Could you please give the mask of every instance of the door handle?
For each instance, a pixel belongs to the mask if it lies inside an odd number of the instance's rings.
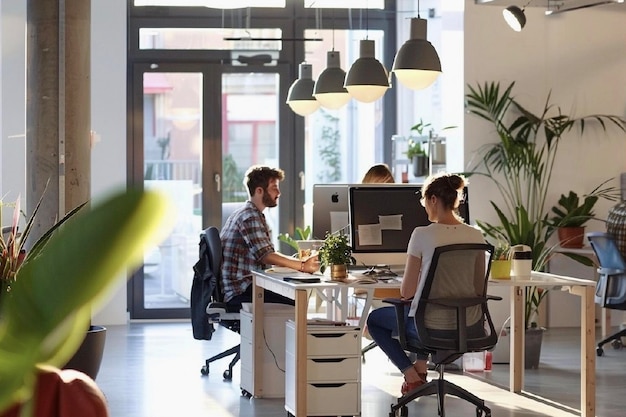
[[[305,190],[305,173],[302,171],[299,172],[300,184],[301,190]]]
[[[216,184],[216,190],[218,193],[221,192],[221,177],[219,173],[215,173],[214,176],[214,180]]]

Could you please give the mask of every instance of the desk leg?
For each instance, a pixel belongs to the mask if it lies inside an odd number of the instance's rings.
[[[263,397],[262,377],[263,371],[262,367],[264,354],[264,346],[263,342],[264,338],[263,334],[264,320],[264,289],[256,285],[256,276],[253,276],[253,294],[252,303],[253,307],[254,333],[253,338],[254,344],[252,353],[254,366],[253,373],[253,389],[251,393],[254,397]]]
[[[524,365],[524,336],[525,331],[524,318],[524,304],[525,296],[523,287],[515,286],[511,286],[511,318],[510,349],[510,391],[520,393],[523,387]]]
[[[306,344],[307,332],[307,309],[308,299],[306,290],[296,290],[295,303],[295,325],[296,329],[295,348],[296,359],[295,374],[296,385],[295,400],[295,417],[307,417],[307,348]]]
[[[596,359],[595,344],[595,320],[594,287],[588,286],[582,287],[581,302],[581,417],[595,417],[595,363]]]

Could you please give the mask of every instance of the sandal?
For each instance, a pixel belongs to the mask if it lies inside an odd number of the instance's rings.
[[[420,380],[412,382],[410,382],[404,381],[401,387],[401,392],[402,396],[404,396],[408,393],[412,391],[420,386],[425,384],[427,382],[426,380],[427,374],[425,373],[419,373]]]

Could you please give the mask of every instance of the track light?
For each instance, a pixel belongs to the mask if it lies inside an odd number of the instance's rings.
[[[351,98],[350,94],[344,86],[346,76],[346,72],[340,68],[340,55],[339,51],[327,51],[327,67],[320,74],[315,84],[313,95],[322,107],[330,109],[337,109],[345,105]]]
[[[287,99],[287,103],[292,110],[297,114],[301,116],[306,116],[311,114],[317,110],[320,106],[320,104],[313,96],[314,82],[312,78],[312,65],[304,62],[299,65],[299,78],[293,83],[289,89]]]
[[[526,23],[525,8],[534,0],[530,0],[521,8],[514,5],[510,6],[503,10],[503,16],[508,25],[514,30],[518,32],[522,30]]]
[[[441,72],[441,64],[437,53],[434,47],[427,39],[427,20],[419,18],[412,18],[410,24],[410,39],[404,43],[397,53],[393,64],[392,71],[403,85],[408,88],[416,90],[423,89],[431,85],[437,78]]]
[[[350,95],[358,101],[367,103],[375,101],[383,96],[389,87],[389,76],[386,69],[375,57],[375,42],[372,40],[361,40],[359,46],[360,52],[360,56],[353,64],[349,70],[346,77],[345,86]]]

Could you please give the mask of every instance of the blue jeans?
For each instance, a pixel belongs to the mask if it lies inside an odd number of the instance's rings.
[[[397,337],[398,333],[395,307],[391,306],[378,308],[370,312],[367,321],[368,330],[371,336],[380,348],[384,351],[395,366],[402,372],[413,365],[411,361],[401,346]],[[406,305],[404,310],[405,320],[405,330],[407,338],[419,340],[413,317],[408,317],[410,306]],[[468,327],[468,337],[478,337],[484,334],[484,330],[482,320],[477,323]],[[449,337],[456,334],[456,330],[428,330],[431,336]],[[416,353],[418,360],[427,360],[429,355],[420,351]]]
[[[401,346],[397,337],[398,333],[395,307],[390,306],[375,309],[371,311],[367,319],[367,324],[368,330],[372,338],[377,344],[387,355],[394,365],[402,372],[413,365],[411,361]],[[417,338],[417,332],[413,318],[408,318],[408,314],[410,306],[405,306],[405,329],[407,338]],[[427,355],[417,353],[418,360],[427,360]]]

